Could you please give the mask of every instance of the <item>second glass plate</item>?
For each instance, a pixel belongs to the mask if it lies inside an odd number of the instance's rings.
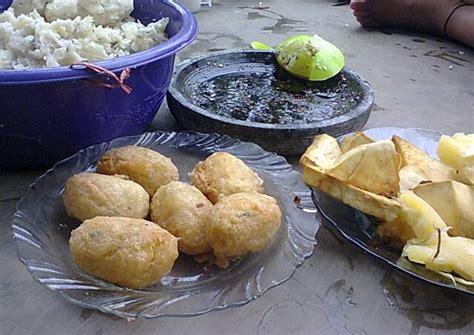
[[[379,259],[398,270],[411,276],[437,286],[455,290],[474,295],[474,287],[470,287],[458,284],[431,271],[420,265],[410,262],[405,258],[400,257],[402,251],[393,249],[386,244],[379,240],[375,236],[377,225],[374,219],[367,215],[343,203],[320,191],[313,189],[313,200],[321,215],[347,240],[366,252],[366,253]],[[425,152],[433,158],[437,158],[437,148],[440,134],[429,130],[419,129],[406,129],[389,127],[369,129],[363,132],[376,141],[380,140],[391,139],[394,134],[407,140]]]

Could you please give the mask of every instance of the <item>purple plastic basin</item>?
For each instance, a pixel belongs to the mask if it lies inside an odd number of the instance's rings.
[[[166,17],[171,18],[166,30],[169,40],[151,49],[124,57],[95,63],[118,74],[125,68],[130,68],[130,76],[125,83],[134,89],[129,96],[122,89],[112,89],[94,85],[88,79],[106,81],[105,77],[91,74],[88,70],[62,67],[22,70],[0,70],[0,167],[15,168],[32,168],[48,166],[86,146],[121,136],[139,134],[150,124],[157,112],[167,91],[171,79],[176,52],[191,43],[197,34],[197,24],[193,15],[181,5],[171,0],[135,0],[135,9],[132,16],[145,24]],[[0,0],[0,12],[9,7],[11,0]]]

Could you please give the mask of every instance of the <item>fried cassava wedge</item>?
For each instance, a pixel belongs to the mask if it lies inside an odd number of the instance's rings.
[[[374,141],[362,132],[358,131],[353,134],[348,136],[344,138],[341,145],[341,149],[342,153],[344,153],[349,151],[361,145],[366,144],[373,143]]]
[[[461,133],[457,133],[451,137],[443,135],[439,141],[438,154],[441,160],[450,166],[458,170],[464,179],[465,180],[459,180],[472,185],[474,184],[474,134],[466,135]]]
[[[327,173],[334,178],[359,188],[373,193],[390,197],[397,197],[399,193],[399,176],[400,160],[399,155],[395,150],[394,144],[389,139],[377,142],[361,145],[341,155],[334,164],[334,165]]]
[[[313,142],[307,149],[300,159],[300,165],[303,166],[311,165],[315,165],[319,167],[324,170],[329,169],[333,166],[335,162],[340,156],[341,152],[337,139],[332,136],[325,134],[315,136]]]
[[[461,236],[469,238],[474,238],[474,186],[470,186],[454,181],[447,181],[445,182],[438,182],[421,184],[414,189],[415,194],[422,198],[425,201],[436,211],[448,226],[453,227],[449,231],[449,235],[456,236]]]
[[[401,191],[408,190],[413,188],[423,181],[437,181],[460,180],[460,177],[455,169],[443,163],[432,158],[427,154],[409,142],[397,136],[393,136],[392,140],[395,145],[397,152],[402,156],[402,167],[400,171],[400,187]]]
[[[449,273],[453,272],[470,281],[474,280],[474,240],[462,237],[450,237],[447,233],[448,228],[442,219],[430,205],[410,190],[400,196],[400,202],[402,206],[401,217],[414,231],[415,237],[407,242],[403,250],[402,255],[415,263],[423,264],[429,269]]]
[[[330,176],[327,172],[334,164],[341,155],[341,152],[337,140],[329,135],[319,135],[315,137],[312,145],[308,148],[301,158],[300,163],[303,168],[303,176],[306,183],[354,208],[383,220],[393,220],[398,216],[400,209],[397,200],[366,191]]]
[[[390,221],[385,221],[381,223],[377,226],[376,234],[378,238],[386,242],[392,247],[401,250],[408,240],[414,238],[414,234],[413,230],[406,222],[402,220],[399,217],[394,220]]]
[[[340,181],[326,174],[314,166],[306,166],[303,171],[303,176],[306,183],[356,209],[380,219],[389,221],[394,220],[398,217],[400,210],[400,206],[397,200],[378,195],[353,186]]]

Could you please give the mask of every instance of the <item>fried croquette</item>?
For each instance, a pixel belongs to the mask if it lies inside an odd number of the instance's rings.
[[[126,175],[133,181],[143,186],[152,197],[158,188],[168,183],[179,179],[178,170],[171,160],[171,159],[153,150],[147,148],[136,146],[125,146],[108,150],[102,157],[98,163],[97,168],[97,172],[104,174],[112,175],[117,174],[122,175]]]
[[[212,203],[195,187],[182,182],[175,181],[159,188],[152,199],[151,206],[151,217],[152,221],[158,224],[175,236],[179,238],[179,251],[190,255],[197,255],[210,252],[210,248],[206,234],[207,223],[209,212],[212,207]]]
[[[275,199],[267,195],[256,193],[237,193],[225,197],[216,204],[211,211],[208,223],[207,235],[209,243],[213,250],[218,265],[222,267],[227,267],[229,260],[242,256],[248,253],[254,253],[262,251],[271,243],[281,224],[281,211]]]
[[[113,217],[96,217],[82,223],[79,227],[71,232],[69,245],[72,256],[77,265],[85,272],[115,284],[137,289],[152,285],[156,283],[171,270],[178,255],[178,239],[171,234],[154,223],[141,219],[136,219]]]
[[[192,184],[195,186],[215,204],[225,196],[242,192],[263,192],[263,181],[257,174],[240,159],[228,153],[222,152],[218,152],[211,155],[204,160],[198,163],[194,168],[191,173]]]
[[[80,173],[69,178],[66,183],[64,192],[62,196],[67,213],[71,216],[83,221],[98,216],[116,216],[134,218],[144,218],[148,215],[149,209],[149,196],[142,186],[134,182],[111,176],[94,173]]]

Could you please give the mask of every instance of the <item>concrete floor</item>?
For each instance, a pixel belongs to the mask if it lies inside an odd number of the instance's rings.
[[[216,1],[213,8],[205,8],[197,15],[200,26],[200,33],[196,42],[179,55],[181,59],[209,51],[234,48],[247,48],[250,41],[258,40],[274,46],[283,39],[294,34],[308,34],[317,33],[340,47],[345,54],[347,66],[357,72],[370,82],[375,92],[376,105],[367,127],[390,126],[427,128],[446,133],[455,131],[472,132],[474,127],[474,52],[463,47],[440,39],[427,36],[389,32],[368,31],[359,27],[347,6],[332,6],[338,1],[304,0],[263,1],[261,6],[270,6],[268,10],[254,9],[257,1]]]
[[[258,300],[244,306],[191,318],[165,318],[154,320],[128,322],[74,306],[34,282],[23,266],[16,258],[7,223],[14,211],[15,198],[23,194],[27,186],[39,173],[4,173],[0,174],[0,264],[4,270],[0,271],[0,334],[276,334],[474,334],[474,301],[472,297],[440,290],[396,273],[348,244],[340,241],[323,228],[318,235],[318,244],[314,253],[287,283],[271,290]],[[264,10],[255,8],[257,1],[229,1],[214,1],[213,8],[204,8],[197,15],[200,26],[200,35],[195,43],[179,54],[179,58],[184,59],[203,52],[232,48],[244,48],[255,39],[272,45],[295,33],[317,33],[341,47],[346,55],[347,65],[367,79],[376,91],[376,105],[367,127],[392,126],[427,128],[450,134],[456,132],[474,132],[474,52],[456,44],[432,37],[390,32],[369,32],[359,28],[346,6],[331,6],[337,1],[295,0],[262,1],[262,5],[271,7]],[[176,125],[164,105],[158,115],[152,129],[174,129]],[[5,269],[8,269],[8,277],[16,279],[7,281]]]

